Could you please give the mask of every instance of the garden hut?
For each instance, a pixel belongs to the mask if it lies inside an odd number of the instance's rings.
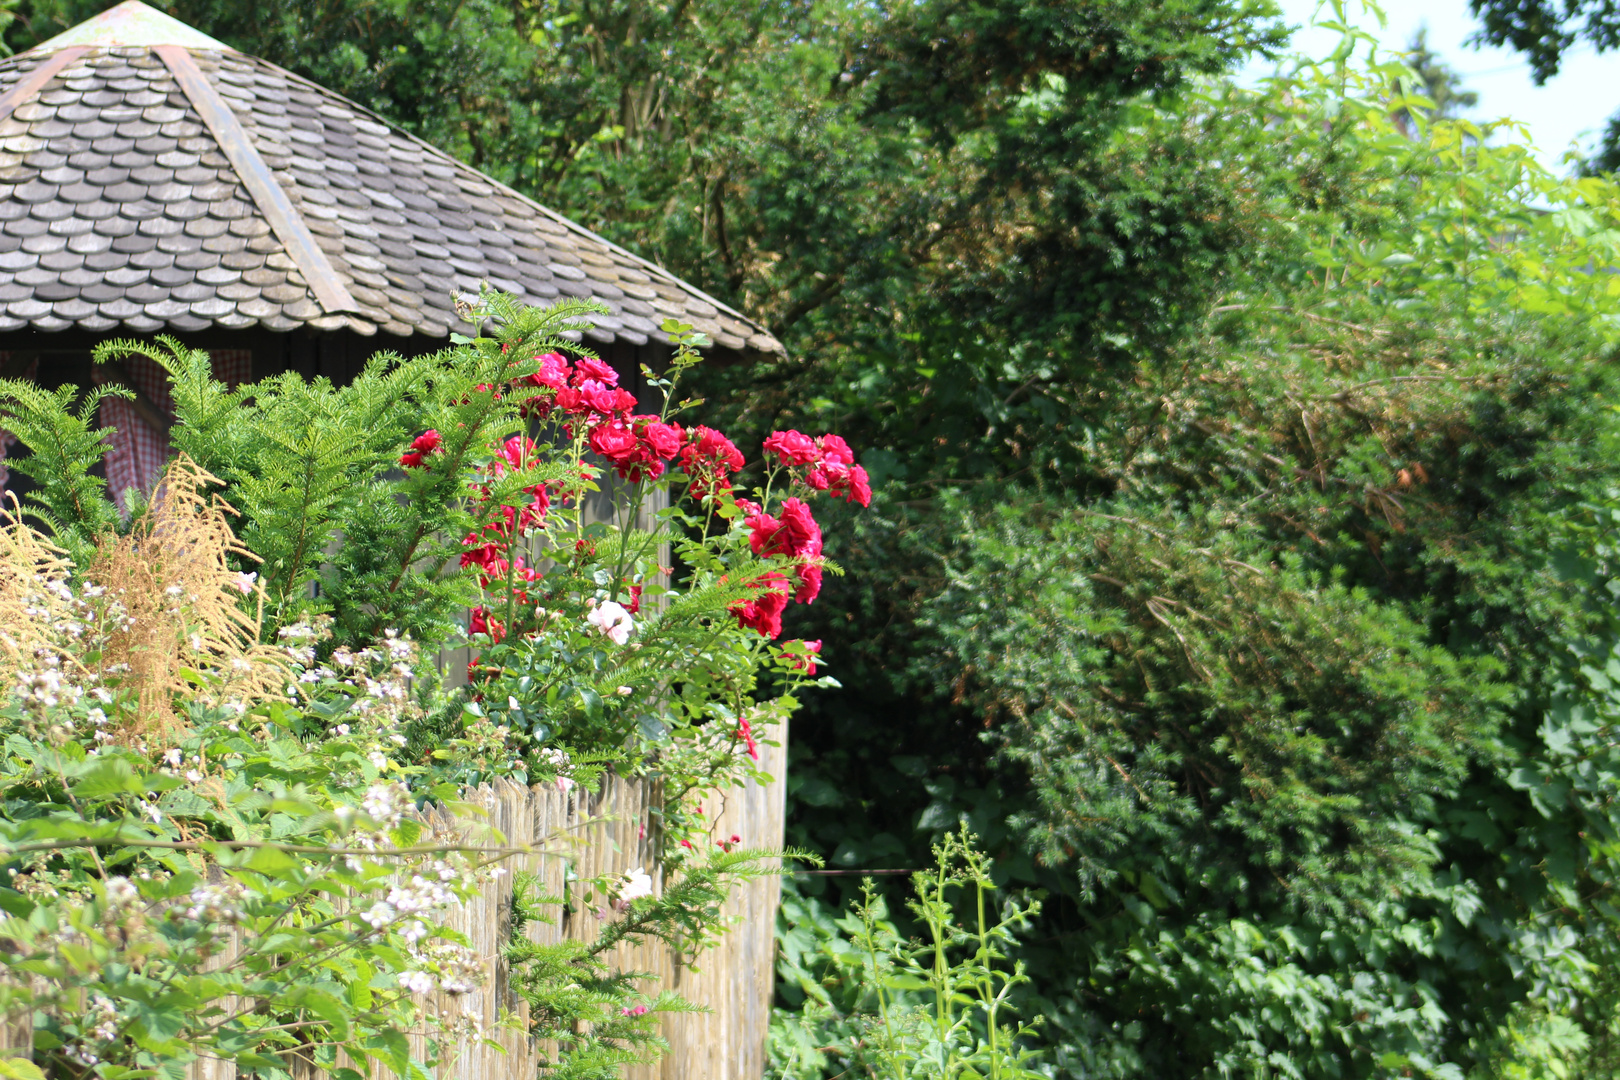
[[[0,374],[33,378],[48,386],[113,380],[135,389],[136,399],[104,404],[101,422],[118,430],[106,462],[113,491],[150,486],[167,455],[168,397],[160,372],[139,363],[91,371],[90,348],[107,337],[169,333],[213,355],[217,375],[228,384],[289,370],[344,382],[378,349],[414,354],[442,347],[458,323],[453,297],[489,284],[538,305],[563,297],[594,297],[608,307],[584,337],[634,384],[641,363],[657,363],[667,345],[658,325],[667,317],[695,325],[722,354],[779,353],[781,346],[761,326],[662,270],[384,121],[361,106],[261,59],[245,55],[136,0],[130,0],[0,64]]]

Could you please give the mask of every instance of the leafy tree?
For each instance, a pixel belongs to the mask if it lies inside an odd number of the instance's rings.
[[[1614,928],[1589,897],[1604,853],[1572,846],[1594,808],[1537,810],[1525,769],[1547,752],[1542,719],[1565,665],[1559,655],[1593,627],[1586,596],[1549,556],[1567,546],[1568,515],[1611,485],[1614,377],[1607,282],[1584,267],[1610,258],[1617,191],[1606,180],[1555,181],[1519,147],[1488,148],[1488,129],[1420,114],[1417,142],[1395,127],[1394,69],[1304,68],[1254,101],[1219,89],[1140,116],[1143,138],[1211,112],[1258,118],[1252,128],[1207,126],[1206,154],[1234,164],[1291,229],[1256,233],[1245,271],[1228,274],[1203,323],[1162,352],[1138,351],[1128,373],[1067,386],[1062,421],[1040,434],[1049,448],[1077,427],[1087,432],[1080,469],[965,489],[958,503],[920,502],[914,485],[838,554],[846,564],[889,567],[888,587],[833,594],[827,633],[843,619],[862,627],[850,689],[814,725],[796,727],[800,839],[850,869],[916,864],[916,839],[964,820],[989,838],[1012,881],[1051,891],[1029,967],[1066,1076],[1205,1076],[1286,1067],[1290,1076],[1498,1074],[1560,1066],[1613,1015],[1591,965],[1612,948]],[[847,828],[855,814],[873,822],[864,837]],[[800,892],[837,897],[819,878]],[[1551,1020],[1581,1015],[1584,1033]]]
[[[1428,45],[1428,26],[1421,26],[1408,45],[1403,58],[1417,78],[1418,86],[1433,104],[1424,114],[1449,119],[1477,106],[1479,98],[1476,92],[1463,89],[1461,76],[1447,65]],[[1402,109],[1396,113],[1397,126],[1406,131],[1411,125],[1411,113]]]

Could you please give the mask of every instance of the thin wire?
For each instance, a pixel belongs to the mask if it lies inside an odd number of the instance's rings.
[[[912,869],[862,869],[858,870],[811,870],[791,871],[796,876],[802,875],[837,876],[903,874],[917,873],[922,871]]]

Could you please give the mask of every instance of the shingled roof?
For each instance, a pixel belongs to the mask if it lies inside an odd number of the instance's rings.
[[[333,330],[445,338],[457,322],[451,293],[475,292],[483,281],[539,305],[563,296],[599,298],[610,310],[586,336],[598,343],[663,341],[658,325],[667,316],[691,323],[725,349],[779,352],[781,347],[762,327],[666,272],[390,125],[362,107],[263,60],[244,55],[144,5],[132,0],[0,64],[0,330],[197,331],[211,327]]]

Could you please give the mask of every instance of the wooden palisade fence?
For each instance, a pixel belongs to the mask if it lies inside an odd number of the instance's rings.
[[[437,1080],[528,1080],[537,1076],[542,1057],[527,1035],[528,1005],[512,993],[502,952],[511,935],[514,874],[524,870],[538,875],[545,895],[562,896],[590,878],[645,867],[659,889],[656,807],[660,793],[656,781],[606,777],[597,793],[548,785],[525,787],[504,780],[467,792],[466,801],[485,806],[489,819],[466,822],[466,834],[483,837],[492,825],[512,844],[558,854],[516,856],[506,862],[507,872],[486,883],[480,894],[445,914],[446,924],[461,932],[484,963],[485,979],[476,991],[462,995],[435,994],[431,1007],[447,1019],[462,1015],[476,1020],[489,1044],[476,1038],[463,1039],[437,1070]],[[610,961],[618,969],[653,973],[659,989],[674,990],[708,1012],[666,1015],[662,1027],[671,1050],[658,1064],[628,1069],[627,1080],[755,1080],[762,1076],[773,986],[774,924],[780,893],[780,879],[769,875],[734,888],[724,910],[729,924],[721,944],[699,956],[696,968],[680,966],[662,942],[620,946]],[[779,849],[784,841],[786,732],[778,732],[779,746],[761,745],[761,767],[775,779],[768,785],[749,783],[706,801],[713,839],[739,835],[745,847]],[[602,926],[583,903],[574,903],[574,916],[551,923],[531,922],[523,931],[537,942],[557,942],[565,936],[592,940]],[[10,1017],[2,1055],[27,1056],[32,1041],[31,1018]],[[237,1080],[237,1068],[229,1061],[199,1060],[188,1071],[188,1080]],[[325,1074],[295,1059],[292,1063],[295,1080],[324,1080]],[[412,1035],[414,1057],[427,1058],[426,1036]],[[387,1070],[373,1066],[372,1077],[386,1077]],[[570,859],[574,877],[564,876]],[[503,1015],[519,1021],[501,1025]]]

